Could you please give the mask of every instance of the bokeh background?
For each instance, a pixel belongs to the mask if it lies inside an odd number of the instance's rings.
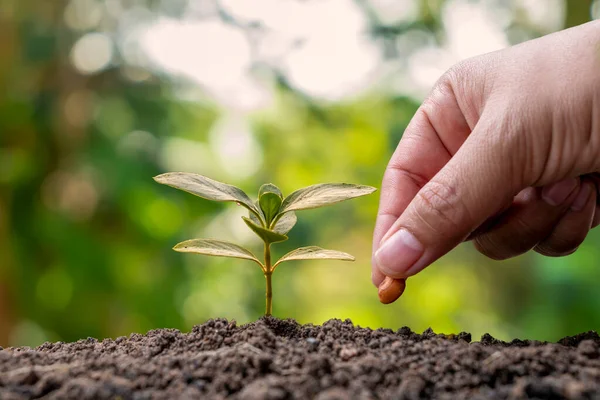
[[[246,261],[185,255],[170,250],[176,242],[195,237],[227,238],[260,253],[260,244],[241,221],[244,210],[231,204],[213,203],[153,182],[152,176],[169,171],[197,172],[242,187],[253,197],[261,183],[274,182],[287,194],[300,187],[321,182],[351,182],[379,186],[385,166],[413,113],[441,73],[458,61],[600,17],[600,1],[570,0],[147,0],[0,0],[0,345],[37,345],[47,340],[71,341],[90,336],[104,338],[165,327],[187,330],[209,318],[224,317],[243,323],[258,319],[264,310],[264,278],[255,264]],[[325,209],[302,211],[289,241],[274,247],[277,256],[297,246],[314,245],[352,252],[358,262],[300,262],[284,264],[274,276],[274,315],[319,324],[330,318],[350,318],[360,326],[397,328],[406,324],[418,332],[430,327],[439,332],[471,331],[476,338],[485,332],[504,339],[516,337],[550,340],[600,327],[600,231],[593,232],[579,251],[569,257],[555,259],[528,254],[506,262],[489,261],[466,243],[410,281],[404,297],[392,306],[381,306],[370,282],[371,234],[377,209],[377,194]]]

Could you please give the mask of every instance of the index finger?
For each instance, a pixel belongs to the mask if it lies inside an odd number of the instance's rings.
[[[409,124],[387,167],[383,178],[379,209],[373,236],[373,256],[379,247],[386,234],[410,203],[422,187],[433,177],[437,174],[458,150],[471,131],[451,90],[436,90],[432,95],[418,110]],[[373,257],[372,278],[374,286],[379,286],[385,277],[377,268]]]

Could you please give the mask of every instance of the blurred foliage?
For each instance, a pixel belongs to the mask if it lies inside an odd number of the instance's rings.
[[[137,18],[146,15],[180,17],[189,6],[188,1],[62,0],[41,2],[0,0],[0,283],[0,345],[36,345],[45,340],[73,341],[85,337],[113,337],[167,326],[187,330],[211,317],[224,317],[247,323],[262,315],[264,279],[250,263],[179,254],[170,250],[173,244],[191,237],[216,237],[258,247],[259,243],[246,233],[239,208],[203,200],[154,183],[150,177],[174,168],[203,174],[235,184],[253,194],[261,182],[272,181],[287,194],[300,187],[320,182],[344,181],[379,186],[385,166],[420,100],[378,88],[334,101],[317,100],[292,85],[283,70],[270,65],[261,79],[271,81],[272,105],[241,116],[190,82],[128,61],[126,46],[115,46],[108,63],[94,70],[93,58],[78,60],[72,53],[82,37],[101,46],[118,40],[120,15],[135,9]],[[568,257],[556,259],[529,254],[503,263],[491,262],[465,244],[410,281],[404,297],[392,306],[381,306],[370,282],[371,232],[377,209],[376,195],[327,210],[303,212],[288,241],[275,248],[276,257],[295,247],[317,244],[356,254],[357,263],[305,262],[283,266],[274,279],[274,315],[318,324],[330,318],[350,318],[361,326],[397,328],[405,324],[417,330],[489,332],[501,338],[524,337],[548,340],[600,327],[599,271],[600,233],[593,232],[578,252]],[[388,24],[373,9],[374,2],[364,0],[353,3],[368,16],[371,37],[388,57],[402,63],[404,55],[394,51],[396,41],[418,32],[428,32],[438,43],[446,40],[440,13],[446,1],[418,1],[418,13],[408,21]],[[506,34],[513,43],[548,32],[528,19],[515,0]],[[589,20],[591,1],[565,1],[564,27]],[[249,29],[220,8],[217,17],[223,23]]]

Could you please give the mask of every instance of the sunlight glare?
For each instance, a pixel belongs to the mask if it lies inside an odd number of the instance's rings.
[[[81,74],[92,74],[97,73],[106,68],[112,60],[113,54],[113,45],[112,41],[106,34],[96,32],[89,33],[81,37],[74,45],[70,55],[72,64]]]
[[[443,19],[447,32],[449,50],[455,55],[457,61],[461,60],[507,47],[509,43],[503,29],[508,16],[498,15],[491,15],[483,3],[474,3],[464,0],[452,0],[447,3],[443,11]],[[499,10],[496,12],[502,14]]]
[[[566,9],[565,8],[565,0],[520,0],[520,5],[524,8],[531,23],[539,29],[546,32],[552,32],[557,31],[563,28]]]
[[[205,22],[187,21],[180,21],[168,18],[161,18],[140,37],[141,45],[151,60],[171,73],[184,76],[200,83],[210,89],[222,89],[234,86],[243,77],[250,65],[250,49],[247,40],[241,31],[225,25],[216,21]]]
[[[219,160],[223,171],[231,177],[242,179],[252,176],[258,171],[262,164],[262,151],[245,119],[241,117],[229,116],[224,118],[215,125],[210,134],[210,148]]]

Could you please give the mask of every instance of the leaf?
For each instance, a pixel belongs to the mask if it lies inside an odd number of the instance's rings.
[[[263,217],[265,217],[261,215],[260,219],[254,212],[249,211],[248,216],[249,214],[249,219],[250,219],[257,225],[265,227],[265,223],[263,221]],[[262,210],[260,210],[260,206],[258,202],[258,201],[254,203],[256,208],[262,212]]]
[[[264,228],[256,224],[248,218],[242,217],[244,221],[262,240],[268,244],[273,243],[281,242],[287,240],[288,238],[287,236]]]
[[[284,200],[280,209],[280,213],[299,210],[316,208],[340,202],[346,200],[370,194],[376,191],[375,187],[342,183],[330,183],[326,184],[319,184],[310,186],[296,191],[291,194]]]
[[[259,202],[260,208],[263,213],[265,217],[266,226],[268,227],[277,215],[279,211],[283,198],[281,190],[273,184],[269,183],[261,186],[259,190]]]
[[[273,231],[285,235],[296,225],[297,219],[295,212],[291,211],[280,216],[273,228]]]
[[[266,226],[269,226],[278,213],[283,200],[276,194],[271,192],[261,194],[259,201],[260,207],[264,214],[265,218]]]
[[[260,216],[259,211],[244,191],[234,186],[219,182],[198,174],[178,172],[167,173],[153,177],[156,182],[170,186],[209,200],[218,201],[232,201],[242,205],[254,213]]]
[[[208,239],[191,239],[177,244],[173,249],[179,252],[185,252],[201,254],[211,256],[216,256],[246,259],[254,261],[262,267],[262,263],[248,250],[242,247],[232,243],[224,241]]]
[[[280,197],[282,199],[283,199],[283,195],[280,189],[275,185],[271,183],[267,183],[269,184],[264,184],[260,187],[259,192],[259,198],[265,193],[274,193]]]
[[[274,267],[283,262],[295,260],[325,259],[330,259],[346,261],[354,261],[355,259],[352,255],[340,251],[324,249],[316,246],[310,246],[308,247],[299,248],[288,253],[282,257],[275,263]]]

